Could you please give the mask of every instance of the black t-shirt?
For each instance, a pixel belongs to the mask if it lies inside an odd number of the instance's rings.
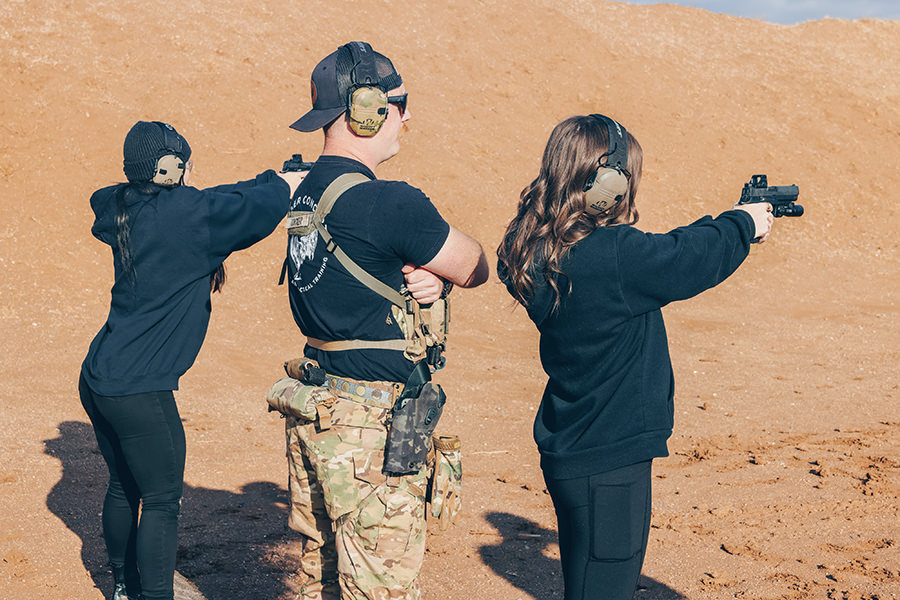
[[[403,264],[424,265],[434,258],[447,239],[449,227],[428,198],[419,190],[403,182],[378,180],[366,166],[352,159],[334,156],[321,156],[292,197],[291,211],[314,211],[325,188],[340,175],[353,172],[363,174],[373,179],[349,189],[336,202],[323,221],[333,239],[349,257],[367,272],[396,290],[400,290],[404,282],[402,270]],[[356,339],[367,340],[403,339],[403,334],[392,313],[392,304],[352,276],[326,248],[316,230],[308,236],[289,236],[287,252],[289,298],[294,319],[304,335],[327,341]],[[323,352],[307,346],[304,355],[315,360],[329,373],[362,380],[405,382],[414,366],[397,350],[356,350]]]

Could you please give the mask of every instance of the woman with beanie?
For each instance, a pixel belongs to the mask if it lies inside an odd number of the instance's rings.
[[[99,189],[90,199],[95,218],[91,233],[113,250],[114,278],[108,319],[91,344],[81,370],[79,393],[111,475],[102,510],[103,533],[115,579],[114,600],[172,600],[177,540],[177,527],[185,459],[185,435],[173,395],[180,378],[194,362],[206,333],[211,310],[210,293],[222,289],[225,279],[223,262],[230,253],[249,247],[269,235],[287,212],[290,197],[303,175],[296,173],[277,174],[270,169],[248,181],[201,190],[188,186],[192,170],[191,149],[186,139],[166,123],[138,121],[127,134],[124,144],[124,171],[128,182]]]
[[[567,118],[552,131],[537,178],[522,191],[518,209],[498,250],[498,273],[515,299],[524,306],[540,331],[540,358],[548,379],[534,425],[534,436],[541,455],[541,467],[557,516],[565,600],[598,599],[631,600],[640,575],[650,524],[651,459],[667,455],[667,440],[672,433],[674,382],[661,308],[671,302],[690,298],[721,283],[744,262],[753,240],[766,241],[772,225],[771,205],[764,203],[737,206],[714,219],[709,216],[664,234],[647,234],[634,227],[638,219],[635,199],[641,177],[642,151],[636,140],[617,122],[600,114]]]

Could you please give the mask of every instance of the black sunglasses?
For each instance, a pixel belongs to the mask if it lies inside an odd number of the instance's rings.
[[[391,104],[395,104],[398,108],[401,116],[405,114],[407,106],[407,101],[408,93],[404,93],[404,94],[396,96],[387,96],[386,101]]]

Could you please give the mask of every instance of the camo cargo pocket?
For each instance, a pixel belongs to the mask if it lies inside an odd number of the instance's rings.
[[[424,480],[426,476],[422,473],[411,476],[401,477],[396,485],[385,483],[377,487],[360,503],[354,523],[354,531],[355,543],[373,558],[377,558],[382,561],[392,560],[400,567],[402,558],[411,546],[417,547],[424,546],[425,514]]]
[[[440,530],[446,530],[457,518],[461,510],[462,473],[461,452],[461,445],[458,436],[433,436],[433,442],[435,453],[435,461],[430,486],[431,512],[432,516],[439,518]]]
[[[271,410],[276,410],[285,415],[308,421],[314,421],[317,417],[317,404],[332,403],[334,398],[330,391],[323,387],[313,386],[289,377],[285,377],[276,382],[267,393],[267,401]]]
[[[384,458],[384,446],[386,435],[384,430],[358,428],[353,432],[359,434],[360,438],[359,446],[352,454],[352,460],[356,479],[371,484],[374,488],[386,482],[386,476],[381,472]]]

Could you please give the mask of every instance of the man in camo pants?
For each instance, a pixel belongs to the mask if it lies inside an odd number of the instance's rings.
[[[362,283],[340,263],[315,229],[306,235],[291,235],[287,255],[289,296],[294,319],[307,340],[303,356],[316,362],[328,376],[318,387],[290,379],[281,380],[270,392],[270,400],[300,407],[286,418],[291,511],[289,525],[304,536],[302,599],[415,599],[420,596],[417,580],[425,549],[425,470],[406,476],[386,476],[382,471],[390,410],[416,364],[403,351],[407,323],[400,309]],[[424,305],[446,296],[451,286],[474,287],[488,279],[487,262],[479,242],[448,225],[425,194],[404,182],[376,179],[375,168],[400,150],[400,134],[410,116],[405,85],[390,60],[363,42],[351,42],[320,61],[311,76],[313,108],[291,126],[300,131],[324,130],[324,150],[292,198],[291,211],[314,210],[328,185],[344,173],[361,173],[367,180],[341,194],[323,221],[334,243],[366,271],[396,291],[405,285],[411,295]]]

